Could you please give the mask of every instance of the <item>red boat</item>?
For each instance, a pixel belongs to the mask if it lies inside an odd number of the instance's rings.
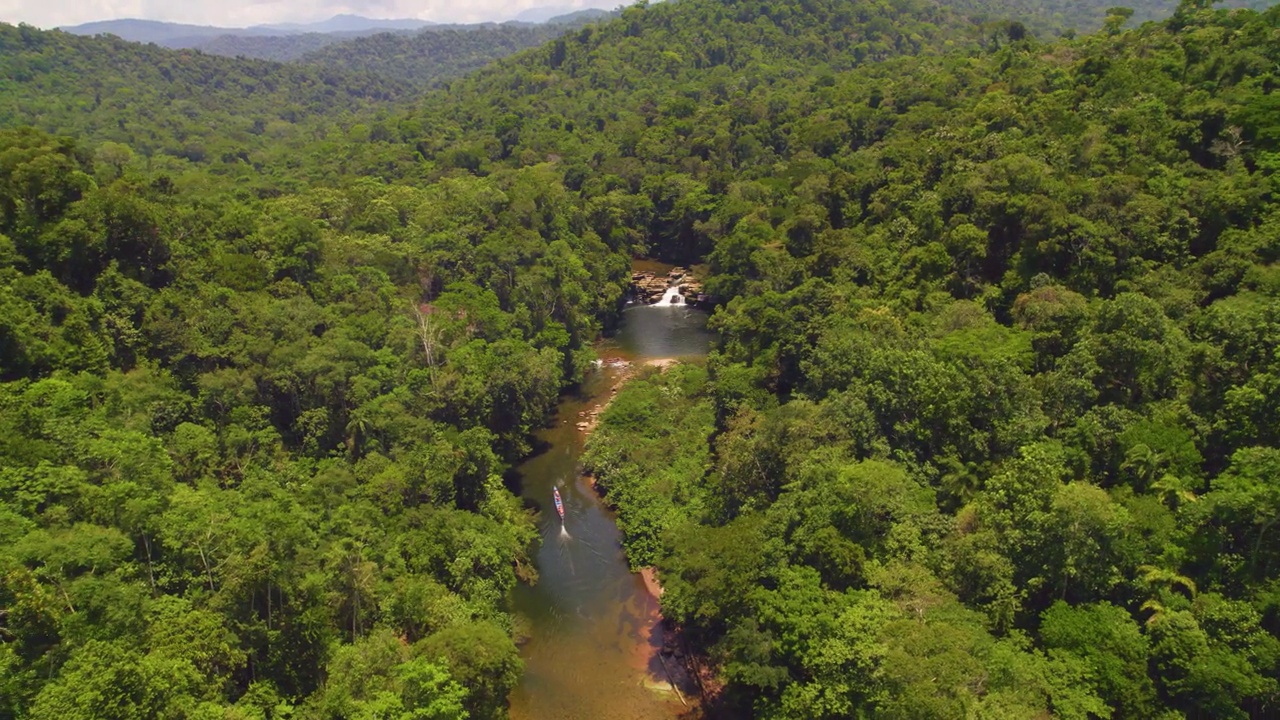
[[[555,506],[562,523],[564,519],[564,509],[561,497],[558,488],[553,488]]]

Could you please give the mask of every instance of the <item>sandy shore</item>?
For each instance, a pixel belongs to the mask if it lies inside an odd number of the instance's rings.
[[[657,578],[655,569],[651,567],[645,567],[640,572],[646,588],[651,595],[655,598],[660,598],[663,594],[663,589]]]
[[[603,367],[614,372],[608,393],[577,414],[576,428],[586,437],[594,430],[598,423],[599,417],[606,409],[623,386],[635,375],[636,363],[622,358],[602,358]],[[644,366],[656,367],[664,370],[678,363],[677,358],[655,358],[644,361]],[[594,488],[594,477],[588,481]]]

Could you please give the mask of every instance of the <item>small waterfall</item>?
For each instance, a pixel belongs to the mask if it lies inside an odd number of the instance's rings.
[[[684,298],[680,295],[679,288],[674,286],[668,288],[660,300],[653,304],[656,306],[674,306],[684,304]]]

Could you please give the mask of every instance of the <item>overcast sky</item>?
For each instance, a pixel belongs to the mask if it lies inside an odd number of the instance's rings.
[[[140,18],[205,25],[240,27],[266,23],[319,21],[340,14],[354,14],[378,18],[416,18],[440,22],[507,21],[523,10],[535,7],[616,7],[620,0],[0,0],[0,21],[17,24],[21,22],[45,28],[116,18]]]

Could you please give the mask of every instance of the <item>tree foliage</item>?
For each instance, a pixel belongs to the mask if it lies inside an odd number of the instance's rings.
[[[501,480],[564,391],[590,367],[592,341],[617,324],[632,253],[704,263],[720,344],[705,364],[640,378],[607,411],[587,456],[620,516],[632,562],[658,566],[666,611],[713,660],[730,712],[755,717],[1267,716],[1277,696],[1277,329],[1280,139],[1274,95],[1280,10],[1217,10],[1186,2],[1167,21],[1125,30],[1129,12],[1113,12],[1099,35],[1049,41],[1012,24],[939,4],[687,0],[638,6],[401,104],[402,84],[334,71],[227,59],[0,26],[0,710],[11,716],[500,717],[520,666],[505,602],[514,583],[530,579],[531,520]]]
[[[712,324],[722,335],[701,387],[684,385],[690,371],[626,388],[606,414],[587,455],[619,510],[631,558],[655,564],[666,587],[663,608],[717,663],[729,712],[758,717],[877,716],[1266,717],[1275,701],[1277,676],[1272,510],[1275,282],[1274,117],[1266,118],[1279,14],[1182,5],[1170,20],[1125,31],[1123,11],[1098,35],[1047,43],[1020,34],[941,55],[926,43],[903,57],[847,55],[758,92],[740,83],[720,99],[715,84],[684,80],[681,92],[697,100],[683,143],[721,134],[734,145],[678,160],[684,197],[702,190],[691,235],[670,222],[649,243],[709,259],[707,287],[723,294]],[[644,169],[643,193],[672,162],[637,145],[618,151]],[[640,133],[647,140],[679,126],[669,94]],[[665,188],[649,193],[658,219],[669,212]]]

